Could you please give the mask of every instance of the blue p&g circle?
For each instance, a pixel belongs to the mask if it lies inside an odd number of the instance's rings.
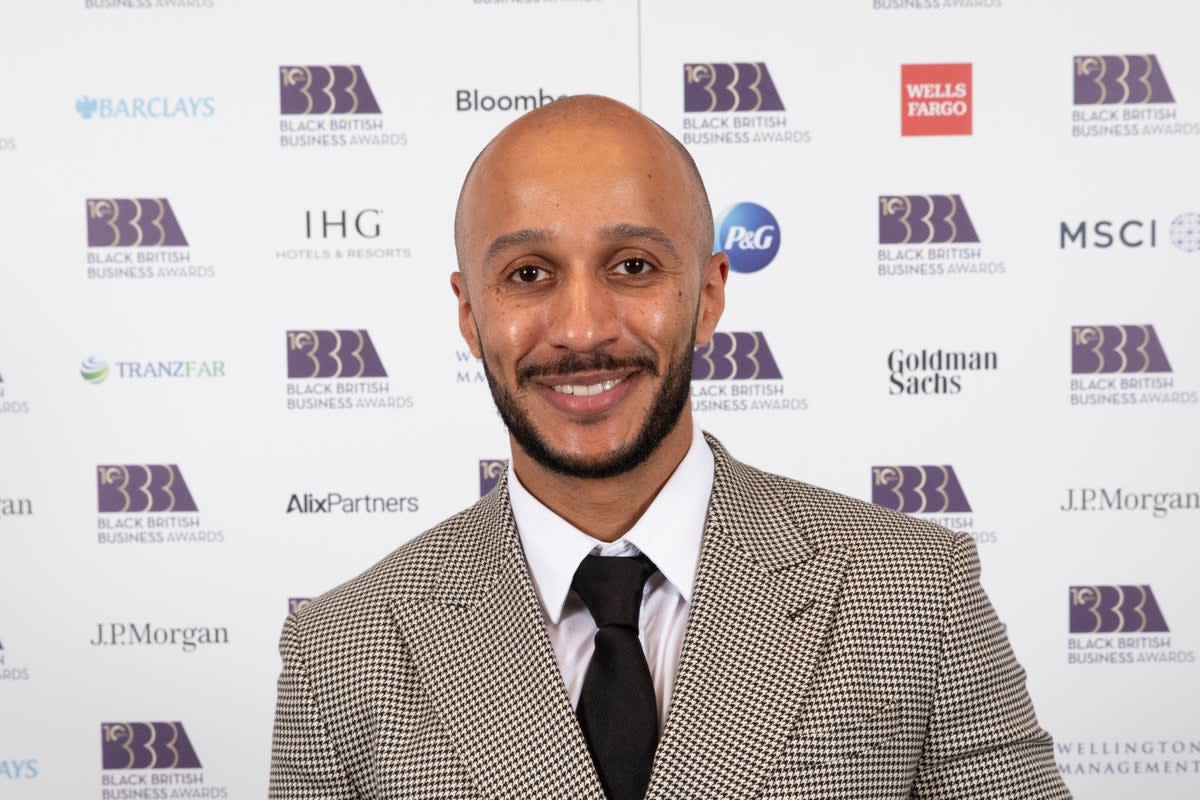
[[[763,206],[748,201],[737,204],[725,212],[718,227],[715,250],[724,251],[730,259],[731,268],[736,272],[751,273],[763,269],[776,257],[780,244],[780,230],[775,217]]]

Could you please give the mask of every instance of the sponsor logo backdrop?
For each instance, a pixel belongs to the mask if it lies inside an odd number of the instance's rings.
[[[243,4],[225,0],[72,0],[0,11],[0,600],[0,792],[4,798],[263,797],[282,618],[493,487],[509,453],[481,368],[459,339],[450,287],[453,208],[460,181],[477,150],[515,115],[573,93],[604,92],[643,109],[688,145],[704,173],[715,210],[715,241],[733,260],[727,313],[713,341],[694,354],[692,409],[743,460],[970,533],[980,550],[984,582],[1010,634],[1062,770],[1079,798],[1200,796],[1200,584],[1194,578],[1200,498],[1200,255],[1200,62],[1193,9],[1182,3],[860,0],[850,3],[431,0]]]

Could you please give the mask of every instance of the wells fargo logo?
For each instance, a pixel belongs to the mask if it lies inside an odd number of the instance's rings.
[[[777,380],[783,378],[765,338],[761,332],[716,332],[709,343],[694,350],[692,376],[693,380]]]
[[[938,195],[896,195],[879,197],[879,244],[915,244],[978,243],[979,239],[962,199],[956,194]]]
[[[361,67],[357,65],[312,65],[308,66],[280,66],[280,112],[285,115],[364,114],[377,114],[381,112]]]
[[[766,64],[762,62],[724,62],[684,64],[684,112],[734,112],[785,111],[784,106],[772,80]]]
[[[98,511],[102,513],[151,513],[196,512],[197,507],[177,466],[172,464],[140,465],[102,465],[98,467]]]
[[[90,198],[86,200],[87,216],[87,235],[89,247],[133,247],[184,246],[188,244],[168,200],[164,198]]]
[[[905,466],[890,465],[872,467],[872,503],[904,513],[916,514],[925,513],[968,513],[972,511],[952,466],[946,465]]]
[[[367,330],[303,330],[287,332],[288,362],[288,378],[365,378],[388,377]]]
[[[104,770],[149,769],[201,769],[201,764],[181,722],[118,722],[101,724],[102,766]]]
[[[1174,98],[1156,56],[1151,54],[1136,54],[1132,55],[1087,55],[1074,57],[1074,105],[1095,105],[1173,103]]]

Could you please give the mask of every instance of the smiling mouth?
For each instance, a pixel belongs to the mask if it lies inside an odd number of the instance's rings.
[[[609,390],[613,388],[622,382],[625,378],[619,378],[586,385],[580,384],[556,384],[552,386],[554,391],[561,394],[576,396],[587,396],[596,395]]]

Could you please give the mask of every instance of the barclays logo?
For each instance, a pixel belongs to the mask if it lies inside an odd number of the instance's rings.
[[[15,781],[36,780],[39,775],[39,759],[33,758],[9,759],[0,759],[0,779],[7,781]]]
[[[741,202],[725,212],[719,223],[715,249],[726,253],[730,260],[730,267],[736,272],[750,273],[759,271],[769,265],[778,253],[781,238],[779,224],[769,210],[755,203]]]
[[[215,113],[215,98],[211,96],[103,97],[97,98],[84,95],[75,101],[75,110],[82,119],[195,119],[212,117]]]

